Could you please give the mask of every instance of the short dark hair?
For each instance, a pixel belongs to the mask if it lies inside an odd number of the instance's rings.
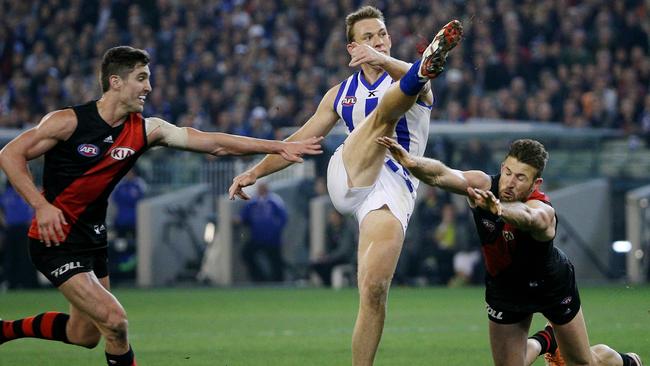
[[[359,21],[365,19],[377,19],[385,23],[383,14],[380,10],[375,7],[367,5],[369,6],[364,6],[351,13],[347,15],[345,20],[346,24],[346,34],[348,43],[352,42],[354,38],[353,30],[353,26]]]
[[[147,65],[150,61],[149,54],[144,50],[128,46],[117,46],[107,50],[103,56],[101,67],[100,82],[103,92],[109,91],[110,86],[109,79],[111,75],[117,75],[125,79],[135,68],[138,64]]]
[[[506,157],[512,157],[516,159],[520,162],[534,167],[537,171],[535,178],[539,178],[542,174],[549,157],[549,155],[544,146],[538,141],[530,139],[519,139],[511,143],[509,152]]]

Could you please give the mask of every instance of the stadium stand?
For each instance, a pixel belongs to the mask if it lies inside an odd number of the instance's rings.
[[[145,49],[151,53],[154,91],[148,99],[145,114],[161,116],[178,124],[263,137],[280,127],[301,125],[314,110],[320,95],[349,73],[341,18],[360,1],[284,1],[238,0],[211,2],[189,1],[118,0],[92,1],[59,1],[1,2],[0,53],[0,127],[23,127],[36,123],[44,112],[100,95],[93,66],[106,49],[123,43]],[[465,23],[466,35],[461,51],[452,55],[445,76],[435,81],[438,100],[432,119],[459,121],[479,117],[563,123],[568,126],[610,127],[623,130],[627,135],[647,136],[650,132],[650,61],[648,57],[650,24],[647,1],[505,1],[472,0],[468,1],[418,1],[380,2],[386,14],[393,39],[393,55],[403,60],[414,60],[416,47],[449,19],[458,17]]]

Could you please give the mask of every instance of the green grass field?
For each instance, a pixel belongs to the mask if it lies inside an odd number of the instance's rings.
[[[349,365],[351,332],[357,309],[357,293],[353,288],[339,291],[323,289],[209,289],[150,290],[120,289],[114,291],[129,313],[130,339],[136,353],[139,365],[229,365]],[[389,313],[375,365],[491,365],[487,333],[487,324],[481,288],[444,289],[440,288],[393,288],[389,300]],[[620,351],[634,350],[646,360],[650,360],[650,287],[632,288],[621,286],[581,288],[582,300],[592,343],[606,343]],[[0,345],[0,365],[51,365],[82,366],[104,364],[103,346],[90,350],[54,342],[26,339]],[[48,310],[66,311],[67,306],[61,295],[55,290],[0,293],[0,318],[12,319]],[[543,319],[536,316],[533,326],[535,330],[543,325]]]

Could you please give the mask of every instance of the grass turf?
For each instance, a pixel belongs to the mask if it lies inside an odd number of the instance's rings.
[[[201,289],[166,289],[154,290],[118,289],[114,292],[129,313],[130,337],[139,365],[221,365],[225,366],[252,365],[350,365],[350,340],[357,309],[357,294],[355,289],[336,291],[324,289],[253,288],[249,289]],[[481,288],[393,288],[390,293],[388,318],[375,365],[492,365],[487,334],[487,321]],[[581,288],[582,301],[592,344],[605,343],[622,352],[635,351],[647,362],[650,358],[650,287],[616,286]],[[92,350],[41,340],[24,339],[0,345],[0,365],[105,365],[102,345]],[[10,292],[0,295],[0,317],[6,319],[20,318],[47,310],[67,311],[67,304],[56,290]],[[531,332],[543,326],[544,320],[536,314]],[[539,359],[534,365],[544,364]]]

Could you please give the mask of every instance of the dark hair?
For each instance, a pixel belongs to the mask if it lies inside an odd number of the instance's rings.
[[[110,89],[109,79],[111,75],[117,75],[125,79],[128,75],[138,64],[147,65],[150,61],[149,54],[144,50],[138,49],[128,46],[117,46],[106,51],[102,59],[100,82],[103,93]]]
[[[377,19],[384,22],[384,18],[383,14],[380,10],[375,7],[371,6],[364,6],[351,13],[347,15],[345,20],[346,24],[346,34],[348,43],[352,42],[354,38],[353,30],[353,26],[359,21],[365,19]]]
[[[513,157],[520,162],[534,167],[537,171],[535,178],[539,178],[542,174],[549,157],[549,155],[544,146],[538,141],[530,139],[519,139],[511,143],[509,152],[506,157]]]

